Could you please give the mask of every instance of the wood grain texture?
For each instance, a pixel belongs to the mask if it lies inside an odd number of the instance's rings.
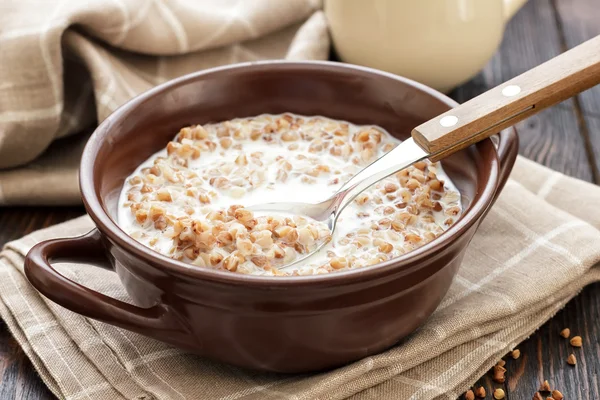
[[[600,8],[600,0],[571,0],[567,1],[553,0],[553,4],[556,10],[557,16],[557,20],[563,34],[564,45],[567,49],[575,46],[590,38],[600,34],[600,24],[599,20]],[[580,106],[581,113],[580,117],[588,128],[589,136],[590,157],[593,162],[595,182],[600,184],[600,131],[598,128],[600,117],[600,85],[583,93],[577,97],[577,102]]]
[[[600,25],[598,17],[600,6],[599,0],[570,0],[568,1],[552,0],[556,8],[564,37],[566,46],[571,48],[595,36],[600,34]],[[600,87],[596,87],[588,91],[580,96],[584,113],[600,114]]]
[[[600,325],[597,321],[600,317],[600,283],[588,287],[551,320],[543,326],[529,339],[519,345],[521,356],[517,361],[505,356],[507,382],[499,384],[492,381],[490,373],[478,380],[475,386],[484,386],[489,396],[495,388],[503,388],[507,394],[507,399],[519,400],[532,398],[542,381],[546,379],[568,399],[599,399],[600,371]],[[464,101],[521,72],[530,63],[552,57],[566,48],[572,47],[600,33],[600,0],[573,0],[565,1],[531,0],[507,27],[504,40],[499,51],[480,75],[454,92],[452,96],[459,101]],[[587,100],[588,109],[580,110],[576,101],[568,100],[516,125],[521,139],[520,154],[568,175],[591,181],[594,177],[593,158],[588,156],[587,146],[594,142],[596,154],[600,148],[600,113],[590,113],[589,108],[600,110],[600,98],[594,94],[600,90],[596,87],[578,96]],[[572,41],[565,47],[561,40],[565,31],[581,31],[581,20],[590,22],[597,30],[588,29],[579,41]],[[580,334],[584,339],[584,349],[574,349],[558,333],[567,326],[575,334]],[[578,362],[574,368],[565,362],[571,351],[576,355]],[[577,10],[584,2],[585,17]],[[564,9],[571,13],[568,21],[562,14]]]
[[[482,72],[475,79],[453,92],[451,96],[461,103],[550,59],[561,53],[561,33],[557,26],[554,12],[551,2],[547,0],[530,0],[506,27],[504,38],[499,50]],[[521,153],[538,162],[572,176],[592,182],[592,173],[573,100],[568,100],[516,125],[520,139],[520,149]]]
[[[594,169],[594,181],[596,184],[600,184],[600,114],[582,113],[581,118],[582,123],[587,129],[589,137],[588,143],[590,156],[589,157],[592,161],[592,165]],[[598,109],[599,113],[600,109]]]
[[[563,393],[566,399],[595,399],[599,398],[600,373],[599,369],[600,357],[600,325],[597,320],[600,313],[600,283],[588,287],[531,338],[519,346],[523,354],[529,355],[529,360],[521,360],[524,364],[523,368],[528,371],[536,370],[536,374],[531,373],[517,378],[512,375],[519,362],[513,361],[506,372],[509,377],[509,386],[515,387],[510,392],[513,399],[529,399],[533,394],[528,388],[536,387],[541,379],[547,379],[553,388],[557,389]],[[578,349],[571,346],[568,340],[561,337],[558,332],[567,327],[571,330],[571,336],[580,335],[583,339],[583,347]],[[570,353],[575,354],[578,363],[574,366],[568,365],[566,361]]]
[[[23,351],[11,336],[5,324],[0,319],[0,399],[4,400],[21,399],[52,399],[54,397],[41,380],[37,374]]]
[[[485,386],[489,400],[494,388],[501,387],[507,392],[507,399],[518,400],[531,399],[541,380],[546,379],[568,399],[600,399],[600,283],[588,287],[551,320],[543,326],[529,339],[518,346],[522,356],[517,360],[507,359],[507,381],[503,384],[495,384],[488,373],[476,383]],[[499,51],[481,74],[451,94],[456,99],[463,102],[559,54],[563,48],[561,38],[571,47],[600,33],[600,0],[558,0],[554,3],[549,0],[531,0],[507,27],[505,38]],[[521,143],[521,154],[569,175],[588,180],[593,177],[585,146],[591,142],[598,157],[600,146],[600,89],[596,88],[580,96],[581,109],[577,110],[576,101],[567,101],[519,124]],[[39,378],[31,365],[2,322],[0,324],[0,400],[45,400],[54,398]],[[83,208],[2,208],[0,212],[0,245],[36,230],[83,214]],[[584,342],[583,348],[573,351],[579,360],[575,368],[566,364],[566,358],[572,349],[558,333],[565,327],[569,327],[574,334],[581,334]]]
[[[55,398],[42,381],[21,348],[12,337],[4,322],[0,320],[0,400],[46,400]],[[84,213],[84,209],[79,207],[51,208],[0,208],[0,244],[3,245],[7,242],[17,239],[36,230],[56,224],[76,217]]]
[[[600,36],[597,36],[497,86],[445,113],[414,128],[412,134],[415,141],[429,153],[434,155],[429,159],[436,161],[444,156],[469,146],[513,125],[518,122],[600,83]],[[445,119],[454,119],[454,124],[450,126],[443,124]],[[503,94],[512,88],[519,90],[513,94]]]
[[[477,382],[476,386],[483,385],[488,393],[499,387],[504,389],[509,400],[531,399],[543,380],[548,380],[553,389],[558,389],[567,399],[598,399],[600,395],[600,325],[597,321],[600,314],[600,282],[588,287],[553,318],[544,325],[530,338],[517,347],[521,353],[520,359],[514,360],[509,356],[505,357],[506,381],[503,385],[491,381],[491,374],[487,374]],[[583,339],[583,346],[580,350],[570,346],[569,341],[560,336],[558,332],[567,327],[571,330],[571,336],[580,335]],[[577,362],[576,366],[569,366],[566,361],[570,353],[576,354]]]

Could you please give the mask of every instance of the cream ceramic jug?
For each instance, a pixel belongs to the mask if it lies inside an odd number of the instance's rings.
[[[342,61],[376,68],[413,79],[446,93],[476,75],[493,55],[501,41],[505,24],[527,0],[325,0],[325,11],[330,27],[335,49]]]

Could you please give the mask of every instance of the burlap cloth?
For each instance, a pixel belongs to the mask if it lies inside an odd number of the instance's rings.
[[[264,59],[327,59],[329,52],[329,38],[320,0],[33,0],[0,0],[0,204],[80,204],[77,182],[77,168],[86,135],[69,136],[94,126],[127,100],[159,83],[184,74],[219,65]]]
[[[188,354],[154,340],[74,314],[41,297],[28,283],[23,274],[23,257],[35,243],[46,238],[82,234],[92,227],[91,221],[84,217],[31,234],[6,246],[0,257],[0,313],[46,383],[58,397],[70,399],[318,399],[454,399],[504,355],[551,317],[587,284],[600,280],[600,211],[600,187],[567,177],[520,157],[510,180],[468,248],[463,264],[442,304],[424,326],[396,347],[330,372],[299,376],[267,374],[243,370]],[[100,269],[65,264],[61,270],[73,279],[111,296],[128,301],[116,274]]]
[[[32,245],[46,238],[83,234],[93,226],[87,216],[34,233],[7,245],[0,255],[0,314],[50,389],[61,399],[342,399],[409,399],[455,398],[508,351],[538,328],[586,285],[600,279],[600,211],[600,189],[520,158],[504,191],[471,244],[463,264],[447,296],[426,325],[395,348],[333,371],[313,375],[283,376],[246,371],[190,355],[154,340],[76,315],[40,297],[23,276],[23,258]],[[18,1],[0,0],[0,169],[0,204],[78,204],[77,165],[86,135],[68,136],[93,126],[132,96],[175,76],[216,65],[267,58],[327,59],[329,42],[319,0],[162,1],[158,0]],[[63,264],[61,270],[75,280],[118,299],[128,300],[115,274],[98,269]]]

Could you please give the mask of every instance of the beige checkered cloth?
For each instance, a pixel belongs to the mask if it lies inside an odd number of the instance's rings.
[[[194,356],[148,338],[74,314],[41,297],[28,283],[23,274],[23,256],[37,242],[46,238],[83,234],[93,226],[90,220],[84,217],[34,233],[8,245],[0,256],[0,314],[50,389],[62,399],[210,399],[233,400],[285,399],[292,400],[317,399],[455,399],[504,355],[550,318],[586,285],[600,280],[600,187],[567,177],[520,157],[511,178],[470,245],[463,264],[448,294],[426,324],[401,344],[389,350],[329,372],[301,376],[279,375],[247,371]],[[66,264],[60,269],[69,277],[99,291],[127,301],[127,297],[115,273],[95,268]]]
[[[88,129],[130,98],[166,80],[201,69],[237,62],[279,58],[296,59],[327,59],[329,49],[329,38],[320,0],[0,0],[0,170],[0,204],[80,204],[77,182],[77,169],[81,152],[86,139],[85,135],[69,136]]]

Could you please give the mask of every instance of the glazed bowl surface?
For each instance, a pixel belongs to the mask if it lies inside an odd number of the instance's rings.
[[[244,367],[279,372],[306,372],[336,367],[381,351],[397,343],[420,326],[440,303],[459,267],[468,244],[509,174],[517,154],[518,142],[515,130],[500,132],[498,148],[489,138],[442,161],[443,167],[461,193],[464,215],[437,239],[401,257],[365,268],[316,276],[288,277],[249,276],[197,267],[168,258],[133,240],[117,224],[117,202],[125,178],[148,157],[166,145],[182,127],[268,113],[277,114],[287,112],[303,115],[320,115],[359,124],[377,124],[401,139],[407,137],[412,128],[456,105],[454,101],[430,88],[404,78],[372,69],[329,62],[300,62],[270,61],[241,64],[198,72],[163,84],[131,100],[108,117],[95,131],[84,151],[80,172],[81,193],[87,211],[97,228],[82,237],[50,240],[36,245],[27,256],[25,270],[29,281],[46,297],[73,311],[174,345],[203,356]],[[89,289],[62,276],[50,264],[59,260],[88,261],[114,269],[134,304],[125,303]]]

